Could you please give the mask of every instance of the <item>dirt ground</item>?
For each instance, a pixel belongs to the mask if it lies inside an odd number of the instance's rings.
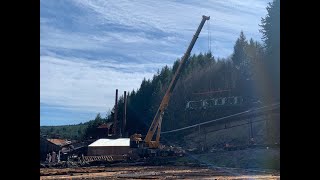
[[[83,179],[92,179],[96,180],[101,179],[191,179],[249,179],[280,179],[280,172],[273,172],[251,171],[242,169],[228,168],[217,168],[197,167],[175,166],[133,166],[129,167],[90,167],[68,168],[61,169],[49,168],[40,168],[40,179],[70,179],[74,180]]]

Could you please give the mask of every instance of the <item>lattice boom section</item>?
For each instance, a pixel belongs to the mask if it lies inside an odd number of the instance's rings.
[[[125,160],[126,158],[126,156],[119,155],[115,156],[117,155],[113,156],[85,156],[84,155],[83,160],[87,162],[100,161],[105,161],[109,162],[118,161]]]

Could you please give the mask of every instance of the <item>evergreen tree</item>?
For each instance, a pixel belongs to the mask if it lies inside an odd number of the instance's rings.
[[[100,122],[102,121],[101,114],[99,112],[96,116],[95,121]]]
[[[261,20],[262,24],[260,26],[263,28],[259,31],[263,33],[263,40],[265,45],[266,51],[266,61],[265,63],[267,68],[268,76],[269,77],[270,77],[272,96],[276,98],[280,98],[280,0],[274,0],[273,2],[269,3],[268,4],[266,17]]]
[[[243,31],[241,31],[240,36],[236,41],[234,48],[234,52],[233,53],[232,58],[231,58],[234,64],[235,65],[240,68],[241,65],[245,64],[247,60],[246,49],[248,45],[248,43],[244,34]]]

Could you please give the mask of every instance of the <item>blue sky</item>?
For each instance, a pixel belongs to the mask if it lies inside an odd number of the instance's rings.
[[[40,125],[54,125],[75,124],[93,119],[99,111],[103,116],[114,105],[115,89],[119,89],[119,94],[139,87],[143,77],[151,78],[156,71],[165,65],[171,66],[174,61],[182,56],[190,42],[204,14],[212,17],[205,25],[191,53],[208,52],[208,29],[210,29],[211,37],[211,50],[215,57],[228,57],[232,52],[234,44],[242,29],[248,38],[261,39],[261,34],[259,33],[261,18],[266,15],[267,0],[214,0],[210,1],[182,0],[163,1],[141,0],[120,1],[97,0],[40,0]]]

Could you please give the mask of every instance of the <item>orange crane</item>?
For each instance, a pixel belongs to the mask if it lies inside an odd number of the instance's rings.
[[[162,117],[163,119],[164,112],[168,105],[171,95],[183,69],[187,60],[189,57],[192,49],[204,25],[205,21],[210,19],[210,16],[206,16],[202,15],[202,20],[196,32],[193,37],[192,41],[190,42],[189,46],[181,60],[179,65],[176,71],[166,92],[163,98],[150,127],[146,136],[144,140],[145,146],[152,149],[158,148],[160,144],[159,142],[160,138],[161,129]],[[130,137],[136,141],[142,141],[141,136],[141,134],[135,134]],[[157,129],[156,139],[154,142],[152,139],[156,131]]]

